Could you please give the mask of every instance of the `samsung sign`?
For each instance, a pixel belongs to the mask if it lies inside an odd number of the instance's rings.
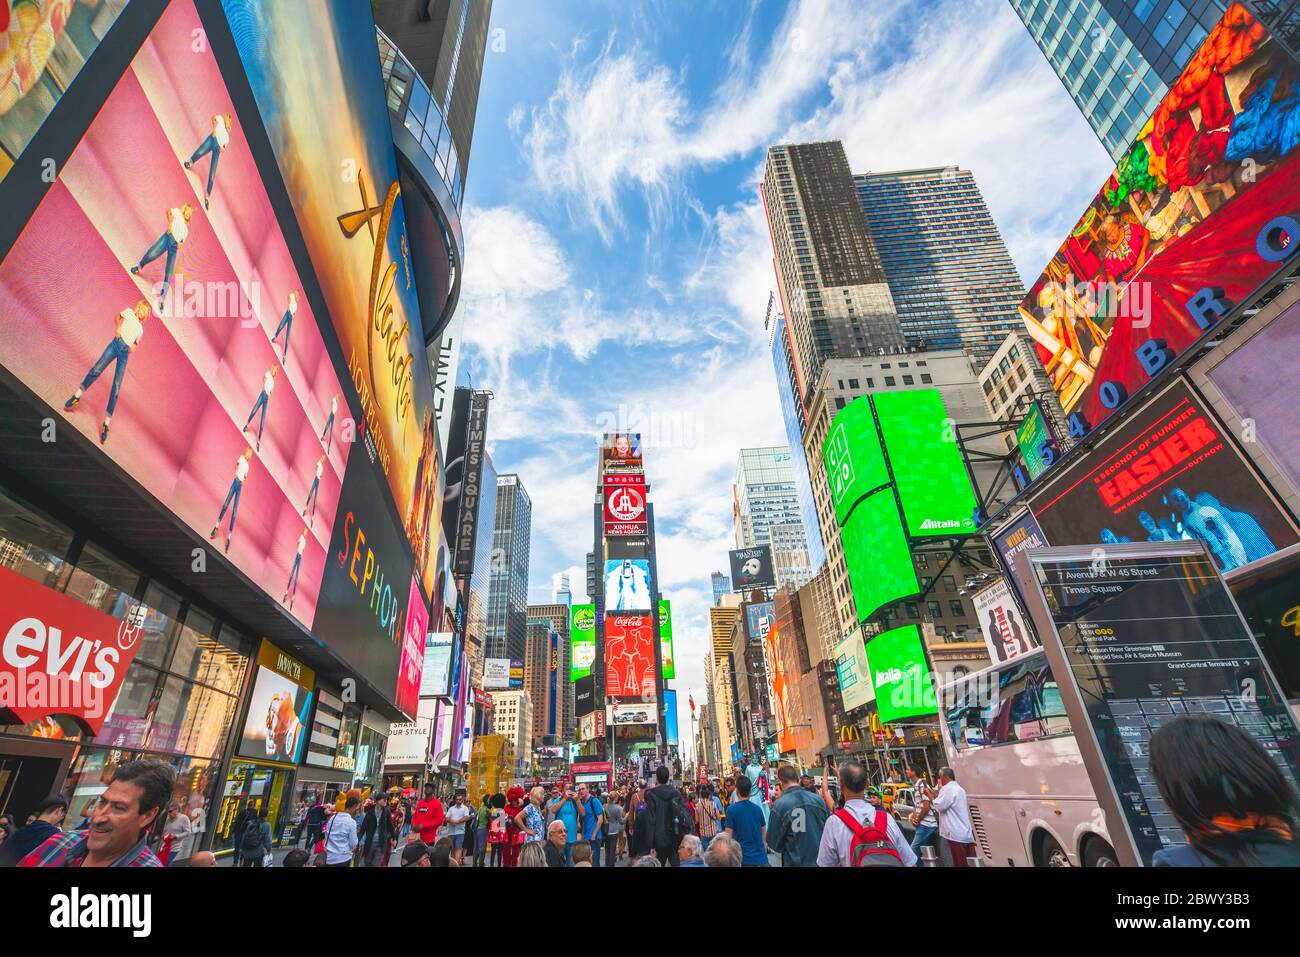
[[[474,392],[469,411],[464,461],[462,467],[462,490],[455,534],[453,571],[456,576],[468,577],[473,574],[474,556],[479,502],[481,491],[489,395],[484,392]]]

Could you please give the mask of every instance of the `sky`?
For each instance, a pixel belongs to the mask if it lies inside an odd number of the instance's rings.
[[[465,319],[461,379],[494,392],[487,443],[498,473],[517,472],[533,503],[529,602],[548,602],[558,573],[569,574],[576,602],[585,600],[585,554],[590,550],[598,436],[606,431],[640,431],[656,517],[659,589],[674,605],[679,727],[690,737],[687,691],[703,701],[712,571],[725,571],[733,541],[731,491],[740,448],[786,444],[763,318],[774,288],[772,250],[757,191],[768,145],[841,139],[854,172],[951,165],[971,170],[1024,279],[1036,276],[1112,167],[1103,148],[1005,0],[495,0],[462,215],[467,250],[460,307]]]

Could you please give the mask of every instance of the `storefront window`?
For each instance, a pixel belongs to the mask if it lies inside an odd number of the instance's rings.
[[[292,816],[291,795],[288,790],[293,771],[238,761],[232,763],[224,788],[211,848],[215,851],[234,850],[238,835],[236,825],[242,823],[241,812],[257,813],[265,806],[274,841],[279,843],[283,829]]]
[[[126,603],[136,592],[140,578],[139,573],[95,546],[87,543],[78,559],[76,568],[72,571],[65,590],[67,594],[92,607],[120,618],[126,615]]]
[[[64,793],[70,800],[64,827],[76,830],[87,825],[98,801],[120,766],[136,757],[132,751],[115,749],[88,749],[83,751],[74,762],[64,785]]]
[[[174,638],[180,628],[178,620],[181,612],[181,599],[152,582],[145,589],[143,603],[147,610],[136,657],[137,662],[153,665],[160,668],[164,666]]]
[[[65,559],[73,538],[71,531],[29,509],[6,496],[0,495],[0,565],[19,573],[47,587],[56,587],[66,566]]]
[[[357,751],[357,761],[354,776],[354,786],[363,787],[367,785],[378,786],[382,780],[383,758],[386,736],[368,727],[362,726],[360,734],[360,744]]]
[[[236,694],[240,691],[248,662],[248,642],[234,628],[222,627],[219,638],[212,637],[217,631],[215,621],[210,616],[191,606],[177,639],[169,670],[173,673],[231,694]]]

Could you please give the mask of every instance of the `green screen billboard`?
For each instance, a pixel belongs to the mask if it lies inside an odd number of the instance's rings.
[[[594,661],[596,648],[595,637],[595,604],[578,604],[571,607],[570,632],[571,651],[570,658],[570,681],[575,681],[590,674]]]
[[[1058,454],[1055,440],[1049,428],[1047,420],[1038,403],[1033,402],[1017,433],[1017,443],[1029,477],[1033,481],[1057,461]]]
[[[660,599],[658,608],[661,651],[662,675],[664,679],[675,679],[675,669],[673,657],[673,642],[671,606],[668,600]]]
[[[976,500],[956,437],[955,424],[948,414],[938,389],[921,389],[879,393],[872,397],[909,535],[914,538],[955,536],[976,533],[974,516]]]
[[[893,491],[888,487],[868,497],[857,506],[841,530],[841,539],[852,592],[859,618],[868,619],[882,606],[915,594],[920,590],[913,561],[901,524]]]
[[[852,507],[863,495],[889,482],[887,471],[869,398],[865,395],[850,403],[836,415],[824,444],[823,455],[829,487],[838,522],[842,523]]]
[[[906,625],[877,635],[866,643],[866,654],[880,718],[885,723],[911,717],[937,714],[937,705],[918,625]]]

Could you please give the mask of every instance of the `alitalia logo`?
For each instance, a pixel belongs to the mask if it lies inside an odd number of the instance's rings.
[[[925,519],[920,526],[921,530],[950,529],[959,529],[965,527],[966,523],[960,520],[943,520]]]

